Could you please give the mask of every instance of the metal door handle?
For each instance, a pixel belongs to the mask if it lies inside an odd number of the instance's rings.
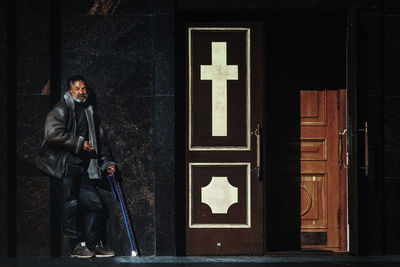
[[[368,148],[368,123],[366,120],[365,124],[365,128],[363,129],[359,129],[359,131],[364,132],[364,145],[365,149],[364,158],[364,162],[365,166],[360,168],[365,170],[365,176],[368,176],[369,159]]]
[[[343,140],[342,140],[344,135],[346,135],[347,129],[342,130],[344,131],[339,131],[338,135],[339,135],[339,165],[340,169],[342,169],[344,165],[343,160]]]
[[[260,125],[258,122],[256,128],[254,131],[250,132],[256,136],[256,157],[257,157],[256,161],[256,165],[255,169],[256,175],[259,179],[260,175],[260,156],[261,158],[260,151]]]

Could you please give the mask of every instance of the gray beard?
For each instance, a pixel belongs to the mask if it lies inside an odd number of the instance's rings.
[[[81,100],[82,99],[74,98],[73,99],[74,101],[81,104],[85,103],[88,97],[88,94],[86,94],[85,98]]]

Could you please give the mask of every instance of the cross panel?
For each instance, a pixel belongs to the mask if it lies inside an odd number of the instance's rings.
[[[250,41],[250,28],[230,28],[228,32],[225,28],[213,28],[212,31],[203,29],[189,28],[189,107],[189,150],[250,150]],[[242,51],[240,54],[234,51]]]

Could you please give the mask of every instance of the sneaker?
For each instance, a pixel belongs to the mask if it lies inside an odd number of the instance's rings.
[[[115,253],[111,250],[103,246],[103,244],[101,240],[96,246],[94,250],[96,257],[111,257],[115,256]]]
[[[94,256],[96,254],[93,251],[89,250],[87,246],[80,243],[79,243],[73,251],[72,250],[71,257],[82,258],[90,258]]]

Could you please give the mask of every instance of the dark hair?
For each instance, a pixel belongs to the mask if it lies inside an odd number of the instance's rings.
[[[71,76],[67,81],[67,90],[70,90],[72,86],[76,81],[80,81],[83,82],[86,86],[87,84],[86,80],[83,76],[79,75],[73,75],[75,76]]]

